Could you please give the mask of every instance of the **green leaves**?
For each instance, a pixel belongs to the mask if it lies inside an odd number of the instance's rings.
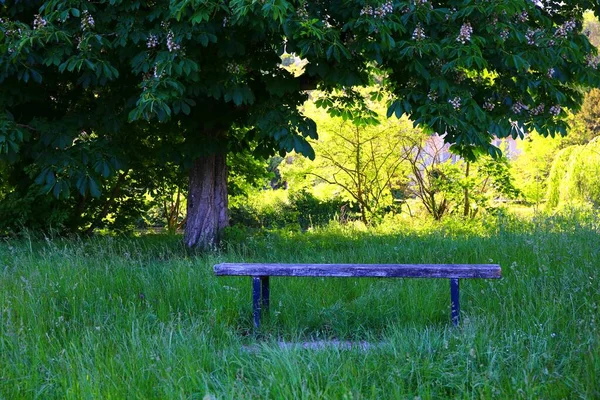
[[[521,55],[515,54],[514,54],[507,57],[506,60],[507,65],[511,68],[513,68],[517,70],[517,72],[525,72],[530,69],[530,65]]]
[[[328,59],[332,58],[339,62],[340,62],[344,59],[350,59],[351,55],[342,43],[336,41],[327,48],[326,55]]]
[[[17,160],[22,147],[30,137],[30,132],[26,127],[20,126],[15,123],[13,115],[9,112],[5,112],[4,114],[0,114],[0,160],[6,160],[10,162],[13,162]]]
[[[89,59],[79,55],[77,56],[72,56],[58,66],[58,70],[60,73],[69,72],[81,72],[82,69],[86,69],[94,73],[97,78],[100,79],[113,80],[119,78],[119,71],[108,62],[101,60]],[[40,81],[41,83],[41,76]]]
[[[392,101],[387,110],[386,116],[389,118],[394,114],[397,118],[401,118],[403,114],[408,113],[412,110],[410,103],[406,100],[395,99],[397,100]]]
[[[293,10],[291,3],[285,0],[267,0],[262,7],[263,15],[277,21],[282,24],[287,17],[288,12]]]
[[[223,97],[226,102],[233,102],[237,106],[244,104],[253,104],[255,100],[254,94],[248,86],[244,85],[242,86],[237,86],[227,89],[224,94]]]
[[[196,103],[191,99],[183,99],[185,100],[178,101],[174,101],[173,104],[173,112],[176,114],[183,113],[184,115],[188,115],[192,112],[190,106],[194,106]]]
[[[600,85],[600,73],[589,61],[594,52],[586,37],[566,23],[580,17],[569,12],[590,6],[586,1],[569,2],[569,7],[542,9],[525,0],[505,2],[459,2],[447,8],[437,3],[392,2],[389,12],[373,14],[371,2],[340,2],[344,7],[333,7],[331,2],[176,0],[157,0],[152,8],[139,2],[111,0],[104,5],[60,0],[47,0],[39,3],[23,2],[8,8],[7,22],[0,26],[0,80],[3,89],[0,110],[19,110],[18,121],[0,120],[0,158],[36,160],[33,171],[53,170],[55,182],[45,173],[41,185],[50,193],[61,196],[71,187],[73,192],[98,194],[105,180],[112,179],[117,170],[96,157],[98,142],[110,147],[110,153],[126,152],[125,160],[143,160],[148,166],[160,162],[187,162],[193,153],[184,149],[183,143],[214,151],[253,140],[267,150],[295,151],[314,157],[308,138],[316,138],[316,128],[298,112],[308,97],[307,90],[320,89],[324,95],[315,102],[332,116],[352,123],[352,127],[366,127],[382,122],[372,111],[372,102],[383,100],[382,93],[391,94],[386,117],[406,115],[430,132],[446,133],[445,139],[465,149],[475,148],[497,156],[489,146],[492,137],[517,136],[531,128],[550,135],[564,131],[564,111],[581,103],[580,84]],[[280,68],[281,53],[298,56],[306,64],[295,76]],[[357,93],[357,86],[378,85],[371,99]],[[40,142],[27,141],[25,132],[35,132]],[[32,16],[40,14],[34,30]],[[231,132],[240,129],[239,137]]]
[[[101,191],[99,186],[95,179],[88,175],[80,177],[77,181],[76,187],[81,195],[85,195],[89,193],[93,197],[100,197]]]
[[[41,194],[51,194],[58,199],[66,199],[70,197],[71,193],[71,188],[73,185],[81,196],[91,195],[96,198],[100,197],[102,193],[101,186],[101,177],[106,179],[114,175],[114,170],[112,165],[104,160],[99,160],[94,164],[93,169],[99,175],[95,176],[81,171],[71,171],[64,169],[59,171],[49,167],[44,168],[35,178],[34,183],[40,187]]]
[[[55,198],[60,199],[68,199],[71,193],[70,190],[70,185],[68,181],[63,179],[57,179],[54,171],[49,168],[45,168],[37,177],[34,183],[41,187],[40,188],[41,193],[46,194],[52,194]]]

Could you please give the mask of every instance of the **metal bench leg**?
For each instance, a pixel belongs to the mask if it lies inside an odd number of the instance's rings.
[[[253,277],[252,280],[253,288],[252,292],[253,304],[253,318],[254,326],[255,330],[258,330],[260,326],[261,312],[261,277]]]
[[[260,276],[261,284],[261,303],[262,309],[266,312],[268,312],[270,304],[270,295],[269,280],[269,276],[262,276],[261,278]]]
[[[454,278],[450,280],[451,305],[451,318],[454,326],[458,326],[460,322],[460,308],[459,285],[459,278]]]

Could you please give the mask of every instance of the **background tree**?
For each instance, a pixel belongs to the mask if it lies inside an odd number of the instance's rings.
[[[466,173],[469,163],[465,163],[465,177],[462,186],[468,189],[464,202],[463,215],[473,218],[478,213],[482,210],[491,210],[495,207],[498,200],[502,201],[518,199],[522,197],[522,193],[516,186],[515,180],[510,167],[509,159],[505,156],[499,157],[494,159],[485,154],[469,167],[471,170],[468,174]]]
[[[592,89],[586,95],[580,115],[589,134],[586,138],[588,141],[595,137],[600,135],[600,89]]]
[[[414,140],[410,149],[411,156],[407,159],[411,168],[409,192],[418,199],[428,213],[436,220],[442,219],[446,214],[459,213],[466,217],[473,218],[482,210],[491,210],[495,206],[494,201],[499,200],[513,199],[520,196],[520,191],[515,185],[507,156],[493,158],[488,155],[481,155],[473,162],[458,157],[449,153],[448,148],[439,137],[431,137],[419,142]]]
[[[600,47],[600,23],[594,13],[590,11],[584,12],[584,33],[588,36],[591,43],[596,47]]]
[[[582,110],[578,114],[568,113],[567,120],[570,125],[567,136],[549,137],[544,137],[535,132],[530,132],[519,145],[520,154],[511,162],[511,168],[516,179],[516,185],[522,190],[525,200],[538,206],[548,199],[549,181],[557,178],[551,178],[551,169],[556,165],[562,165],[558,158],[569,147],[584,145],[590,142],[597,134],[592,129],[595,122],[593,115],[595,90],[591,90],[586,96]]]
[[[440,220],[445,214],[449,213],[453,204],[462,192],[459,183],[461,176],[460,167],[447,159],[448,153],[442,142],[433,140],[416,140],[406,149],[411,153],[408,159],[411,169],[409,192],[419,200],[429,214],[436,220]]]
[[[584,145],[573,145],[560,151],[555,159],[549,176],[547,209],[551,210],[561,206],[583,204],[590,204],[596,209],[600,208],[600,140],[597,138]]]
[[[415,140],[421,140],[423,135],[406,119],[385,119],[385,109],[380,104],[370,103],[368,108],[375,112],[362,118],[351,119],[343,112],[338,116],[328,116],[324,110],[320,110],[310,103],[305,106],[305,114],[315,120],[320,133],[320,139],[313,144],[318,159],[307,173],[328,184],[335,186],[344,198],[358,204],[361,219],[365,224],[369,223],[372,217],[383,212],[392,205],[393,199],[392,192],[395,187],[407,181],[407,166],[406,159],[410,154],[407,144]],[[317,97],[316,104],[321,104],[317,94],[312,94]]]
[[[71,205],[67,212],[77,221],[81,199],[98,198],[131,174],[156,156],[148,147],[189,170],[188,219],[184,241],[190,246],[212,247],[220,231],[227,223],[227,177],[226,154],[251,147],[257,155],[266,156],[277,150],[315,155],[305,138],[316,138],[315,124],[299,113],[298,107],[307,99],[306,88],[318,88],[330,96],[329,110],[362,109],[363,97],[351,87],[368,85],[376,79],[393,97],[387,112],[399,117],[404,113],[428,131],[440,133],[464,158],[473,159],[477,147],[497,157],[500,151],[490,143],[492,137],[518,136],[530,129],[544,134],[566,133],[565,108],[577,108],[582,100],[580,85],[598,85],[597,52],[581,32],[584,10],[600,11],[598,1],[545,2],[543,8],[528,0],[503,2],[441,1],[250,1],[242,0],[220,1],[160,0],[156,2],[112,0],[82,3],[75,0],[35,0],[6,3],[0,7],[0,19],[1,149],[4,162],[10,162],[12,176],[26,170],[21,179],[24,192],[34,185]],[[298,77],[279,67],[284,50],[308,61],[303,74]]]

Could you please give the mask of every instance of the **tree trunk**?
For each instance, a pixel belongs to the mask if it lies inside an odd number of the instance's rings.
[[[228,225],[227,169],[226,164],[226,156],[222,154],[199,157],[194,163],[189,175],[189,188],[187,210],[187,218],[184,239],[186,245],[191,248],[195,247],[201,250],[214,249],[218,242],[221,231]]]

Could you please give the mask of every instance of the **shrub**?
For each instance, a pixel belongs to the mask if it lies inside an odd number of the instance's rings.
[[[241,225],[253,228],[287,228],[307,230],[309,227],[324,226],[334,219],[339,218],[343,221],[356,218],[357,212],[357,207],[338,197],[327,199],[320,199],[304,188],[303,190],[297,192],[277,191],[268,190],[246,197],[233,198],[230,205],[230,225]]]
[[[321,200],[306,190],[290,194],[290,207],[297,215],[297,219],[300,226],[304,231],[311,226],[323,226],[327,224],[338,216],[342,215],[342,217],[346,216],[348,212],[351,212],[349,203],[338,197],[330,199]]]

